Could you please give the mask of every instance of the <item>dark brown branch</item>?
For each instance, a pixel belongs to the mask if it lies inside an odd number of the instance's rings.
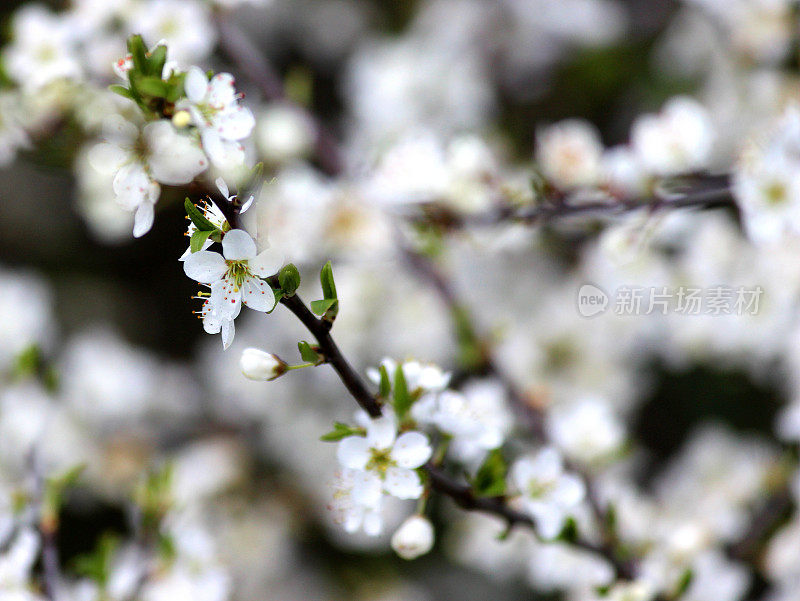
[[[296,316],[316,339],[321,353],[324,357],[326,362],[332,366],[351,395],[362,408],[372,417],[378,417],[382,415],[381,405],[343,355],[330,334],[330,323],[316,317],[303,302],[297,294],[282,298],[280,302]],[[272,281],[271,286],[276,287],[277,282]]]

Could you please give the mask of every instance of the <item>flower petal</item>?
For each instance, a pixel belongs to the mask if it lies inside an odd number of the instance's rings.
[[[149,202],[142,202],[135,211],[133,234],[136,238],[141,237],[151,230],[154,222],[154,205]]]
[[[391,457],[400,467],[409,468],[416,468],[421,466],[430,458],[432,451],[427,436],[419,432],[407,432],[398,437],[391,452]]]
[[[196,138],[179,133],[174,128],[167,120],[161,120],[147,125],[144,130],[144,135],[151,152],[148,162],[149,167],[154,179],[162,183],[173,185],[189,183],[200,173],[208,167],[208,161]]]
[[[257,311],[266,312],[272,310],[278,300],[270,286],[265,281],[258,278],[249,278],[243,283],[242,296],[242,302],[250,308]]]
[[[226,199],[230,197],[229,189],[226,183],[222,177],[218,177],[215,181],[217,187],[220,192]]]
[[[223,254],[226,260],[233,261],[238,261],[254,259],[257,253],[255,241],[252,238],[246,231],[239,229],[234,229],[225,234],[222,242],[223,250]]]
[[[360,471],[354,474],[353,486],[351,494],[352,500],[359,505],[372,508],[376,508],[380,503],[382,495],[382,483],[378,473],[371,471]]]
[[[387,449],[391,447],[395,440],[397,431],[397,425],[393,416],[387,415],[371,420],[367,427],[367,439],[371,447],[379,449]]]
[[[282,252],[274,248],[264,250],[247,263],[252,273],[261,277],[268,277],[275,274],[280,270],[284,263],[284,256]]]
[[[586,491],[584,482],[575,474],[565,474],[559,478],[556,487],[551,494],[554,501],[560,505],[567,507],[575,506],[583,500]]]
[[[201,283],[210,284],[220,280],[227,271],[227,266],[222,256],[218,253],[211,251],[202,251],[202,250],[190,255],[184,262],[184,270],[187,276]]]
[[[243,146],[238,142],[229,140],[225,140],[214,130],[205,128],[201,134],[202,145],[205,152],[214,165],[224,170],[232,169],[243,164],[245,159],[245,154]]]
[[[384,484],[385,490],[390,494],[401,499],[412,499],[419,498],[423,492],[423,487],[418,474],[414,471],[406,468],[392,466],[387,469]]]
[[[345,467],[358,470],[363,470],[370,458],[369,444],[365,438],[360,436],[350,436],[340,441],[337,448],[337,457],[340,463]]]
[[[209,89],[210,85],[205,73],[198,67],[194,66],[188,70],[184,83],[184,89],[189,100],[194,103],[198,103],[204,100]]]
[[[219,114],[213,119],[213,126],[220,137],[229,140],[240,140],[249,136],[255,125],[255,120],[251,111],[245,107],[237,106],[232,109]]]
[[[222,321],[221,334],[222,336],[223,350],[227,350],[229,348],[233,341],[235,333],[235,328],[234,319],[226,319]]]
[[[211,106],[219,108],[225,107],[236,101],[236,94],[234,84],[234,77],[228,73],[217,73],[210,81],[208,85],[208,102]]]

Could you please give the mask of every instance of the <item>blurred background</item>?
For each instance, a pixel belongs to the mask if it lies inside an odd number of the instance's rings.
[[[204,333],[195,311],[197,286],[185,276],[178,258],[187,249],[183,197],[200,200],[198,188],[166,187],[157,206],[156,226],[143,239],[130,236],[131,216],[115,206],[107,180],[86,163],[86,150],[100,138],[97,121],[114,75],[106,68],[85,67],[83,93],[68,89],[28,92],[18,101],[33,142],[0,170],[0,472],[9,484],[25,475],[25,454],[47,420],[44,460],[55,470],[86,462],[86,472],[63,506],[58,544],[65,570],[93,551],[107,533],[132,536],[128,500],[143,472],[162,461],[173,461],[176,496],[188,509],[175,519],[178,542],[208,566],[207,599],[560,599],[564,576],[581,563],[554,552],[532,549],[523,535],[495,544],[500,528],[490,518],[465,517],[446,501],[436,501],[437,544],[433,553],[410,564],[392,555],[387,537],[410,510],[406,504],[387,518],[387,534],[379,538],[345,535],[328,509],[335,448],[318,440],[334,419],[349,421],[355,407],[333,374],[322,368],[290,374],[270,384],[244,380],[237,364],[243,347],[256,346],[295,360],[297,341],[309,337],[282,307],[270,316],[246,311],[238,321],[235,344],[225,352],[218,338]],[[267,166],[267,181],[257,200],[270,217],[270,233],[302,272],[304,299],[316,296],[316,274],[327,259],[333,260],[342,313],[333,333],[361,372],[386,356],[436,362],[463,380],[478,376],[460,359],[458,331],[439,296],[407,266],[391,243],[396,210],[383,211],[382,197],[414,189],[408,178],[425,177],[424,143],[379,191],[372,176],[382,157],[406,139],[472,144],[485,168],[526,187],[541,126],[567,118],[585,119],[596,126],[606,147],[627,144],[635,119],[656,112],[674,95],[693,95],[705,103],[718,134],[709,168],[728,172],[738,153],[737,142],[796,93],[796,31],[793,3],[734,2],[725,12],[713,0],[267,0],[259,3],[206,3],[198,0],[41,3],[57,14],[76,11],[98,47],[86,52],[113,59],[123,53],[125,34],[142,31],[150,43],[173,34],[190,51],[202,37],[209,48],[182,60],[234,75],[258,121],[247,153]],[[437,258],[514,380],[544,404],[593,393],[608,399],[633,442],[620,478],[679,523],[700,510],[690,506],[713,486],[733,525],[761,494],[763,478],[784,452],[774,429],[795,395],[795,306],[799,282],[794,241],[769,252],[748,245],[732,208],[686,212],[652,220],[591,219],[539,227],[504,226],[436,234]],[[612,291],[618,285],[763,285],[766,302],[758,316],[581,319],[574,306],[581,282],[592,282]],[[218,12],[252,42],[283,84],[286,98],[267,98],[218,41]],[[344,169],[336,175],[313,152],[312,114],[338,142]],[[50,387],[17,375],[20,354],[38,348]],[[751,578],[732,599],[757,598],[781,580],[769,568]],[[632,263],[615,244],[637,227],[647,231],[649,245]],[[470,180],[457,192],[459,209],[485,206],[488,193]],[[0,11],[6,45],[15,43],[14,19],[30,3],[5,2]],[[5,91],[17,88],[7,71],[3,76]],[[697,501],[709,515],[717,505]]]

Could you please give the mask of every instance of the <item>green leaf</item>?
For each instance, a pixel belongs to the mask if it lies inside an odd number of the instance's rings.
[[[495,497],[504,495],[506,491],[506,477],[508,468],[504,457],[500,449],[495,449],[489,453],[483,463],[478,470],[472,484],[474,491],[478,496],[487,497]]]
[[[160,78],[155,76],[140,76],[131,78],[136,84],[137,89],[141,94],[166,99],[173,95],[173,89],[175,85]]]
[[[300,341],[298,344],[298,348],[302,359],[308,363],[318,363],[323,359],[311,346],[308,342],[304,341]]]
[[[192,235],[190,239],[190,249],[193,254],[203,249],[203,246],[207,240],[214,232],[214,230],[196,230]]]
[[[185,200],[184,207],[187,214],[199,231],[217,230],[217,227],[206,218],[203,214],[191,201],[188,197]]]
[[[167,47],[163,45],[158,45],[152,52],[148,60],[148,74],[161,78],[162,76],[164,65],[166,64],[167,52]]]
[[[300,284],[301,278],[299,271],[294,264],[289,263],[280,270],[278,278],[280,286],[285,296],[293,296]]]
[[[37,345],[33,344],[28,346],[16,355],[14,367],[14,376],[22,378],[32,376],[38,373],[43,366],[43,359],[41,350]]]
[[[566,520],[562,529],[558,536],[553,540],[565,542],[571,544],[575,543],[578,539],[578,529],[576,520],[570,516]]]
[[[146,74],[148,69],[146,54],[147,54],[147,50],[141,35],[136,34],[129,37],[128,40],[128,50],[132,56],[133,66],[133,71],[143,74]]]
[[[328,312],[338,304],[338,300],[334,298],[328,299],[313,301],[310,303],[310,307],[313,312],[317,315],[325,317]]]
[[[385,365],[381,365],[379,368],[380,378],[379,397],[383,399],[389,399],[391,392],[391,382]]]
[[[694,576],[692,569],[687,568],[682,574],[675,587],[675,590],[671,593],[670,598],[675,599],[679,599],[687,590],[691,584]]]
[[[185,73],[181,73],[177,74],[172,74],[167,81],[171,87],[165,98],[168,102],[175,103],[184,95],[184,83],[186,75]]]
[[[334,429],[321,437],[320,440],[327,442],[333,442],[341,440],[344,438],[355,435],[364,435],[366,431],[362,428],[355,427],[339,422],[334,422]]]
[[[109,86],[109,90],[119,95],[132,100],[138,101],[138,96],[129,89],[121,85],[115,85],[117,84]]]
[[[413,400],[408,390],[402,366],[402,363],[397,365],[394,376],[394,388],[393,403],[395,412],[398,418],[402,420],[412,405]]]
[[[113,534],[107,533],[101,537],[95,549],[91,554],[81,555],[76,558],[74,562],[74,568],[77,573],[92,580],[102,588],[106,587],[111,571],[112,563],[115,553],[119,546],[119,539]]]
[[[46,479],[42,505],[43,521],[57,521],[58,517],[64,498],[64,494],[67,490],[75,485],[86,467],[85,464],[79,464],[59,474]]]
[[[324,299],[337,299],[337,294],[332,271],[332,266],[329,260],[323,267],[321,271],[320,276]]]

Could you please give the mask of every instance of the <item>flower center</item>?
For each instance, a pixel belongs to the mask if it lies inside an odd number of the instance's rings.
[[[228,268],[226,277],[234,282],[236,288],[233,292],[238,292],[247,278],[251,276],[247,260],[242,260],[240,261],[226,261]]]
[[[552,491],[556,483],[552,481],[534,480],[529,480],[527,492],[529,497],[534,499],[543,497],[551,491]]]
[[[777,206],[783,204],[787,198],[787,190],[785,185],[780,182],[774,182],[766,187],[764,190],[765,197],[768,205]]]
[[[395,464],[391,457],[391,449],[373,449],[371,451],[371,456],[366,466],[366,469],[372,471],[377,471],[384,478],[387,470],[387,469]]]

